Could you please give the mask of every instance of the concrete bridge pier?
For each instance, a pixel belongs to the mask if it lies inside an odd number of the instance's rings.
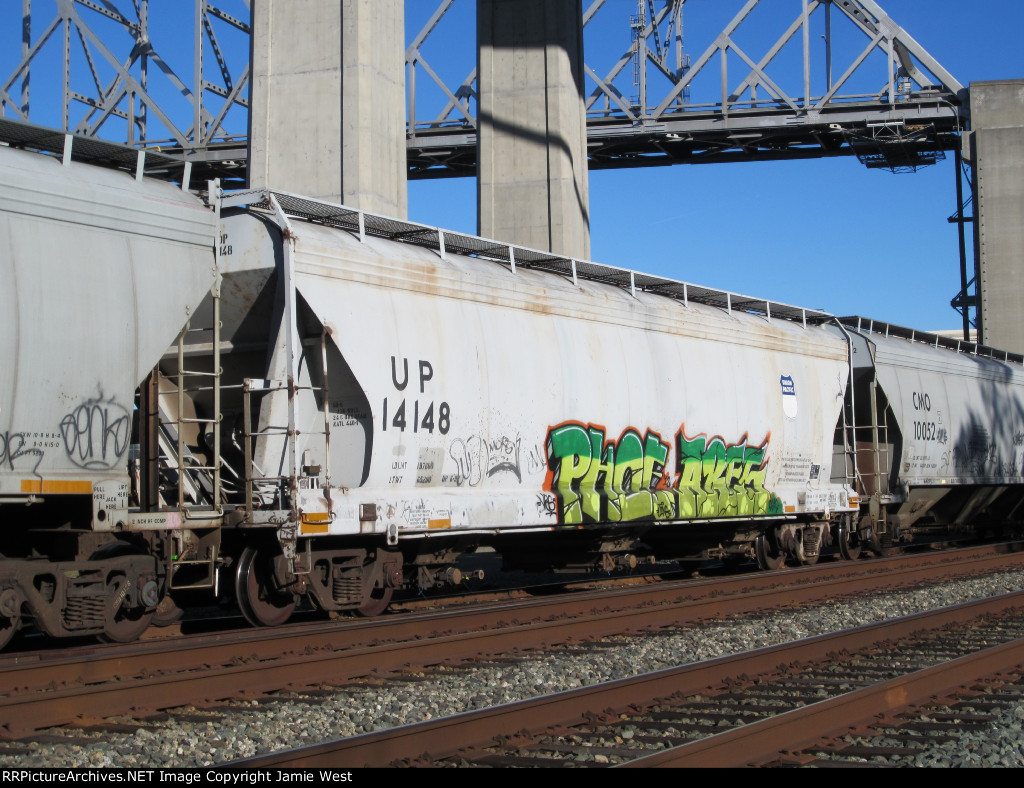
[[[407,217],[404,44],[404,0],[253,0],[252,77],[249,146],[249,187],[271,187],[398,218]]]
[[[581,0],[478,0],[478,155],[478,233],[483,236],[572,257],[590,258],[588,178],[584,97],[583,41]]]
[[[974,176],[975,258],[980,277],[978,284],[981,341],[989,346],[1020,353],[1024,351],[1024,211],[1024,79],[970,83],[971,134],[968,143]]]

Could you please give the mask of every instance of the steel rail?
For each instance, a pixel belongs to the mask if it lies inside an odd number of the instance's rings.
[[[844,595],[927,582],[943,576],[979,573],[1024,563],[1024,553],[997,553],[991,548],[822,566],[795,571],[747,575],[710,583],[689,582],[526,600],[509,605],[390,617],[343,626],[326,626],[321,622],[274,630],[250,630],[226,635],[190,637],[93,650],[88,654],[49,659],[44,654],[14,655],[0,672],[0,686],[11,689],[0,697],[0,738],[12,738],[36,728],[142,710],[153,710],[349,680],[432,664],[448,663],[612,635],[778,608],[781,584],[786,605],[807,604]]]
[[[677,768],[737,767],[762,765],[783,755],[813,746],[822,740],[839,735],[849,729],[866,724],[889,712],[896,712],[923,704],[933,697],[951,692],[988,676],[1017,670],[1024,665],[1024,640],[1015,640],[929,668],[758,721],[711,737],[641,757],[628,763],[617,764],[616,768],[672,767]]]
[[[821,660],[833,653],[863,649],[882,641],[902,638],[921,631],[974,621],[981,616],[1024,607],[1023,591],[884,622],[745,653],[523,701],[305,747],[230,762],[229,766],[244,768],[376,767],[435,762],[440,759],[466,755],[470,749],[484,748],[514,737],[534,736],[547,731],[612,719],[624,710],[653,705],[671,697],[699,693],[739,677],[775,673],[780,664]],[[1000,656],[1008,650],[999,648]]]
[[[8,688],[0,697],[44,687],[60,688],[172,671],[177,672],[209,668],[219,657],[269,659],[295,649],[307,653],[328,649],[353,649],[382,643],[421,639],[427,626],[453,634],[498,628],[536,621],[559,620],[580,616],[596,608],[644,613],[644,609],[675,605],[680,622],[757,610],[750,600],[755,594],[768,594],[787,584],[787,604],[804,604],[824,595],[863,592],[864,581],[906,584],[934,581],[936,569],[953,568],[959,573],[981,573],[1024,563],[1024,552],[1014,559],[1014,544],[1000,544],[933,554],[891,557],[869,561],[836,563],[782,572],[765,572],[707,580],[668,581],[652,586],[606,589],[447,610],[383,616],[375,619],[295,624],[273,630],[253,629],[143,641],[131,644],[84,647],[66,651],[36,651],[0,657],[0,687]],[[770,606],[778,606],[778,599],[770,599]]]

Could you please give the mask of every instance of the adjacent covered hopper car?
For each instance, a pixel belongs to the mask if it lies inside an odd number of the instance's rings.
[[[1018,519],[1024,481],[1024,375],[1019,358],[967,344],[498,243],[268,190],[222,194],[214,183],[201,198],[173,185],[22,150],[0,149],[0,359],[0,646],[20,629],[127,641],[191,604],[231,596],[251,624],[279,625],[299,606],[378,615],[398,588],[428,588],[461,582],[460,557],[486,546],[500,553],[507,568],[615,572],[653,561],[753,557],[765,568],[815,560],[831,548],[847,558],[905,543],[920,533],[1008,528]]]

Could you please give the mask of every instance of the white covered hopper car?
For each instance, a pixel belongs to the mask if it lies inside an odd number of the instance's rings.
[[[0,359],[0,646],[20,628],[127,640],[186,605],[231,593],[252,624],[283,623],[299,604],[371,615],[384,611],[394,590],[459,582],[459,557],[486,545],[501,553],[509,569],[614,571],[650,561],[754,556],[764,568],[814,560],[832,544],[846,557],[910,539],[918,529],[1013,521],[1021,498],[1021,443],[997,415],[1021,410],[1019,359],[970,353],[806,310],[381,217],[270,190],[198,197],[169,184],[0,146]],[[931,404],[930,417],[915,409],[914,390]],[[945,427],[945,444],[933,438],[932,423]],[[963,403],[979,406],[968,416],[955,415]],[[909,439],[919,421],[926,437]],[[942,377],[956,367],[956,386]]]

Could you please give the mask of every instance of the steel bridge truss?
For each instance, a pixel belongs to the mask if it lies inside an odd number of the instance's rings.
[[[802,158],[856,154],[866,166],[902,171],[933,163],[957,145],[957,134],[966,124],[965,88],[872,0],[749,0],[728,4],[736,13],[724,27],[699,29],[699,56],[692,60],[694,25],[687,26],[689,41],[684,43],[684,9],[700,10],[709,0],[639,0],[629,23],[632,39],[617,59],[602,68],[594,61],[606,48],[590,48],[590,28],[599,28],[622,7],[594,0],[584,13],[588,154],[591,169],[708,162]],[[410,177],[441,177],[473,174],[476,166],[475,69],[457,85],[442,82],[424,55],[425,46],[456,0],[444,0],[406,50],[410,117],[418,117],[416,73],[421,72],[443,98],[438,112],[429,120],[418,120],[409,127]],[[775,39],[765,35],[765,29],[781,31]],[[780,16],[797,6],[795,18]]]
[[[164,25],[179,24],[182,3],[168,13],[168,4],[160,4],[163,17],[151,17],[151,0],[23,0],[21,21],[9,29],[21,29],[21,57],[0,87],[0,118],[30,122],[30,96],[46,91],[40,109],[31,113],[36,124],[58,128],[65,133],[173,154],[202,168],[206,177],[244,178],[249,96],[249,2],[243,0],[244,19],[226,12],[209,0],[194,0],[189,23],[194,52],[190,71],[181,68],[182,54],[170,43],[171,52],[158,51],[151,35],[168,41]],[[232,39],[229,46],[222,46],[222,38]],[[59,100],[52,87],[60,85]]]
[[[627,18],[620,4],[593,0],[584,12],[588,155],[591,169],[687,163],[800,158],[855,154],[868,166],[904,170],[934,162],[955,146],[966,116],[964,88],[873,0],[638,0]],[[51,88],[42,101],[33,100],[33,122],[69,133],[173,153],[193,163],[197,176],[243,180],[248,126],[250,0],[194,0],[186,23],[181,18],[182,4],[141,0],[22,0],[22,18],[8,30],[21,30],[21,56],[0,86],[0,118],[29,121],[31,76],[37,75],[33,94],[59,84],[59,99]],[[476,169],[476,71],[471,67],[457,84],[431,65],[432,52],[460,53],[466,63],[476,63],[467,0],[441,0],[406,48],[409,172],[411,179],[473,175]],[[181,39],[192,40],[192,63],[182,51]],[[736,10],[725,24],[708,14]],[[167,36],[167,26],[177,27],[177,37]]]

